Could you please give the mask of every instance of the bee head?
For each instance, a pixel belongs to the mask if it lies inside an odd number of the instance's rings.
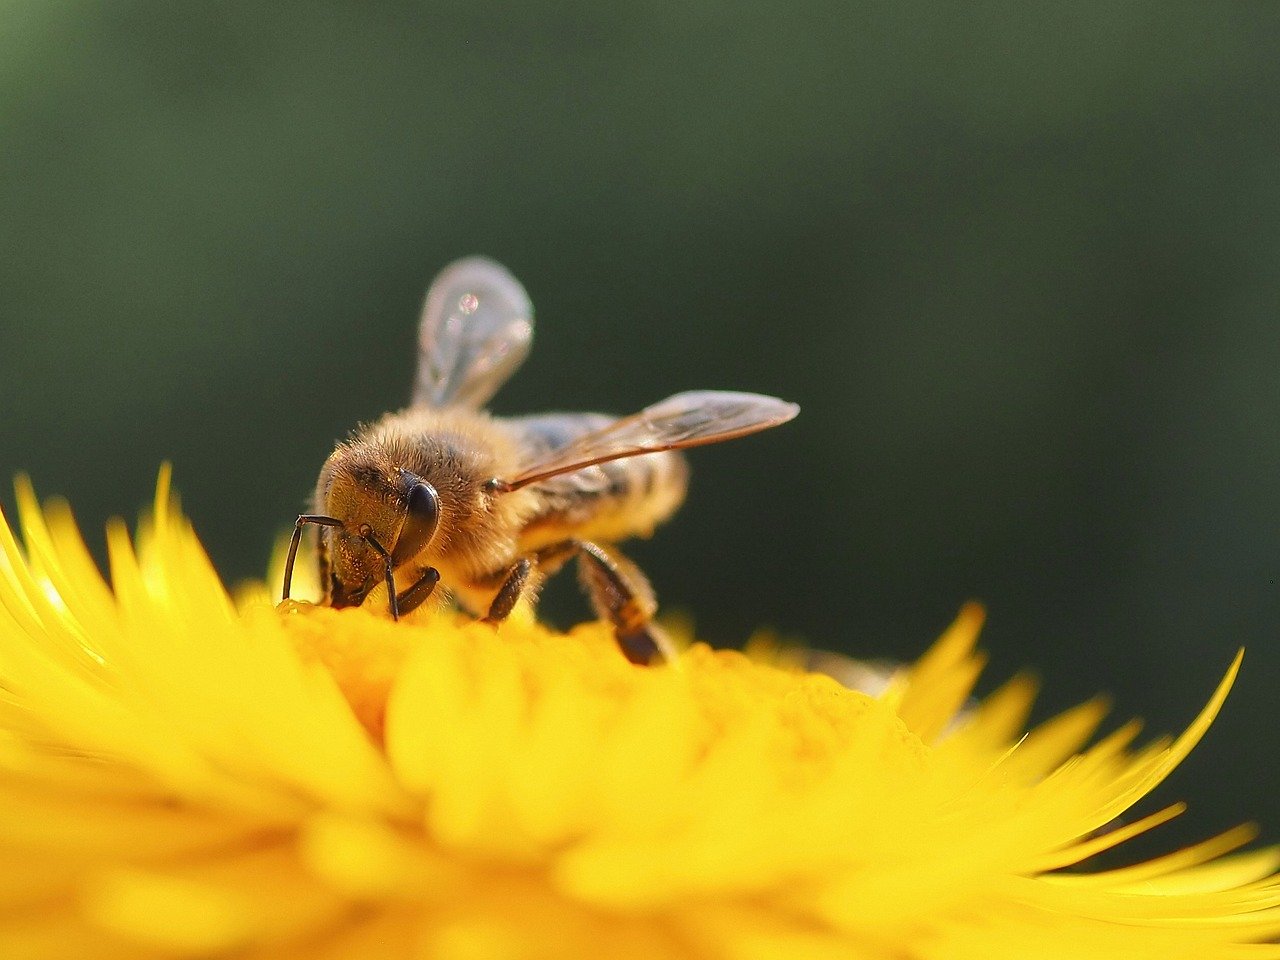
[[[394,569],[408,562],[429,546],[440,524],[440,498],[432,484],[408,470],[387,464],[377,457],[361,457],[351,449],[337,451],[322,475],[320,501],[335,524],[324,528],[321,535],[326,539],[329,579],[327,587],[332,607],[359,606],[374,587],[386,581],[388,566]]]

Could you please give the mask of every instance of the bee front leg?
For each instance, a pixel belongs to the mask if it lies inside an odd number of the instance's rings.
[[[614,627],[617,641],[624,655],[633,663],[647,665],[662,661],[673,662],[677,654],[667,637],[651,622],[657,607],[656,597],[647,579],[635,564],[620,554],[590,542],[578,541],[578,552],[580,580],[600,618],[608,618]]]
[[[398,595],[395,603],[400,614],[408,614],[423,604],[432,594],[440,580],[440,572],[432,567],[427,567],[416,582]]]

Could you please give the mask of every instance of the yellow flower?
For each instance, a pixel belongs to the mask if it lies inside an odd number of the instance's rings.
[[[1070,868],[1178,813],[1177,807],[1134,820],[1124,815],[1178,764],[1212,722],[1235,675],[1236,664],[1184,735],[1134,749],[1132,724],[1086,748],[1103,708],[1088,703],[1022,736],[1033,685],[1018,678],[971,711],[964,708],[981,663],[973,648],[981,613],[967,608],[929,654],[878,698],[843,688],[829,678],[691,645],[673,668],[631,667],[598,623],[558,635],[524,617],[495,629],[434,613],[396,624],[362,610],[274,609],[263,587],[232,600],[163,485],[134,545],[120,524],[109,528],[110,588],[97,571],[63,502],[39,509],[28,487],[19,486],[23,550],[0,522],[0,957],[11,958],[665,958],[1110,958],[1279,958],[1280,904],[1276,850],[1224,856],[1253,837],[1245,827],[1158,860],[1100,873]]]

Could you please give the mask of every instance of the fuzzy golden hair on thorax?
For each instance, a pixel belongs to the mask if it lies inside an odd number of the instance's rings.
[[[439,496],[440,514],[439,526],[425,557],[436,563],[447,550],[454,568],[468,574],[489,573],[514,551],[514,534],[534,507],[531,493],[520,491],[495,496],[485,488],[489,480],[514,472],[520,455],[512,438],[487,415],[473,411],[411,409],[393,414],[357,431],[355,437],[337,449],[322,472],[316,500],[317,512],[330,512],[336,507],[358,514],[378,517],[389,531],[391,513],[397,513],[396,528],[403,517],[403,471],[431,484]]]

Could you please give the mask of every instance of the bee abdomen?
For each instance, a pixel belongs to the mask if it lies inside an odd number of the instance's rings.
[[[534,543],[574,537],[610,542],[650,534],[655,526],[669,517],[684,499],[689,473],[683,456],[675,451],[663,451],[606,462],[538,484],[543,509],[528,522],[523,540]],[[507,420],[532,462],[612,423],[615,418],[600,414],[565,414],[520,417]]]

